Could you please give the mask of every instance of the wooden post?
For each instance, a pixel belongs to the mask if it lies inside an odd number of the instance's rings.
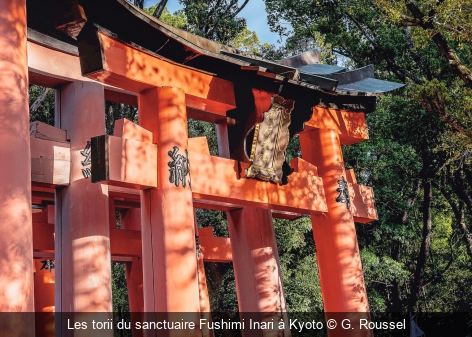
[[[268,329],[264,331],[243,331],[244,336],[280,336],[280,332],[285,337],[291,336],[288,323],[288,316],[286,312],[286,305],[280,269],[280,265],[272,219],[271,211],[247,206],[240,210],[227,212],[228,224],[230,235],[237,294],[241,320],[251,312],[251,318],[261,322],[265,321],[269,322],[273,320],[275,329]],[[226,124],[216,124],[218,146],[220,157],[229,158],[228,128]],[[278,324],[281,319],[285,322],[286,330],[278,330]]]
[[[144,320],[143,277],[142,257],[133,257],[132,262],[125,262],[127,287],[128,293],[129,305],[133,335],[133,337],[138,337],[143,336],[143,330],[135,328],[135,322]],[[121,228],[123,229],[141,231],[141,210],[138,208],[132,208],[120,212]]]
[[[47,260],[47,258],[34,260],[35,271],[34,276],[35,303],[36,321],[36,336],[55,337],[54,301],[55,275],[55,269],[49,270],[45,268],[41,270],[43,265],[40,260]]]
[[[197,260],[198,278],[199,290],[200,312],[200,317],[207,320],[207,322],[211,322],[211,312],[210,301],[207,284],[205,271],[204,264],[204,255],[200,246],[197,246]],[[208,325],[203,325],[201,333],[202,337],[213,337],[215,332],[211,329],[208,329]],[[194,213],[194,219],[195,231],[197,234],[200,242],[200,235],[198,227],[198,224],[195,212]]]
[[[291,336],[286,311],[286,306],[274,229],[272,219],[271,211],[249,207],[245,207],[228,213],[228,224],[230,236],[239,308],[241,319],[245,319],[246,323],[243,332],[243,336],[259,337],[276,336]],[[273,329],[257,330],[249,329],[249,318],[261,322],[274,322]],[[285,321],[285,329],[279,330],[278,325],[280,321]]]
[[[143,330],[137,329],[135,323],[144,321],[144,309],[143,286],[143,276],[142,257],[133,257],[131,262],[126,262],[125,266],[127,287],[129,304],[130,313],[131,317],[132,333],[133,337],[139,337],[144,335]]]
[[[36,336],[55,337],[55,315],[54,311],[55,273],[55,269],[49,270],[46,265],[41,261],[50,260],[54,260],[54,255],[49,252],[45,252],[48,245],[53,251],[54,245],[53,224],[49,222],[49,212],[54,213],[54,206],[50,205],[42,208],[42,212],[35,212],[32,217],[33,225],[33,247],[35,251],[41,251],[46,257],[34,258],[34,295],[35,317],[35,330]],[[51,219],[53,221],[53,213]]]
[[[105,127],[103,86],[96,83],[76,81],[61,87],[56,114],[61,125],[55,125],[67,131],[71,149],[71,164],[70,185],[56,194],[55,248],[56,264],[56,312],[94,313],[101,312],[109,314],[83,316],[75,315],[76,321],[86,321],[92,319],[100,319],[105,322],[112,317],[111,270],[108,186],[91,183],[90,172],[90,149],[88,145],[91,137],[103,134]],[[90,321],[88,330],[69,330],[65,321],[62,327],[56,326],[56,331],[61,331],[61,335],[83,335],[90,336],[92,324]],[[98,330],[101,336],[113,336],[113,330]]]
[[[316,129],[300,134],[300,141],[303,158],[317,167],[323,182],[328,208],[328,214],[312,217],[313,234],[316,245],[321,287],[325,310],[327,318],[349,318],[352,326],[360,326],[354,322],[362,318],[368,318],[369,307],[365,287],[355,227],[353,217],[346,203],[340,202],[340,186],[338,182],[346,179],[340,139],[338,133],[331,129]],[[372,331],[355,329],[350,332],[350,336],[372,336]],[[345,329],[328,330],[329,337],[340,336],[345,336]],[[333,313],[344,313],[343,315]]]
[[[205,271],[204,266],[204,258],[203,253],[200,253],[197,260],[199,288],[200,310],[200,317],[206,320],[206,322],[211,322],[212,319],[211,314],[210,300],[208,290]],[[208,325],[202,325],[201,337],[214,337],[214,329],[208,329]]]
[[[185,94],[182,89],[167,87],[146,89],[138,95],[139,115],[139,124],[153,133],[153,141],[157,146],[158,187],[147,190],[142,193],[141,205],[142,213],[142,233],[144,281],[144,306],[146,312],[173,313],[187,313],[183,316],[169,314],[169,320],[195,322],[197,328],[188,330],[167,330],[168,336],[199,336],[199,299],[194,221],[192,194],[188,170],[187,155],[188,138]]]
[[[228,126],[226,122],[222,122],[222,123],[215,124],[216,134],[217,135],[218,149],[219,157],[230,159],[230,152],[228,134]]]
[[[26,12],[26,0],[0,0],[0,159],[2,163],[0,167],[0,250],[0,261],[5,268],[0,268],[0,312],[34,312],[33,275],[33,263],[31,185],[29,120],[28,93],[28,74],[26,45],[27,41]],[[34,317],[28,317],[27,321],[24,313],[7,318],[3,315],[0,321],[0,330],[4,335],[13,336],[34,336]]]

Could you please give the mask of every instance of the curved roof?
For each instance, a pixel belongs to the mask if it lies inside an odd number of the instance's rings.
[[[315,51],[310,51],[294,57],[275,62],[242,52],[235,49],[173,27],[147,14],[124,0],[78,0],[78,4],[84,9],[86,20],[113,32],[120,40],[135,44],[170,60],[185,65],[213,73],[224,78],[232,77],[241,71],[256,71],[258,75],[268,77],[281,82],[286,82],[336,95],[375,96],[401,88],[403,84],[374,79],[372,65],[352,71],[346,71],[341,67],[319,64],[319,53]],[[66,25],[64,31],[76,38],[78,29],[71,29],[71,25]]]

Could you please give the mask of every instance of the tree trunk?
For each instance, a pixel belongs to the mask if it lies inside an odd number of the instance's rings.
[[[436,31],[432,19],[434,16],[434,10],[427,15],[424,15],[416,4],[411,0],[405,0],[406,7],[417,21],[419,26],[428,31],[433,31],[431,38],[447,61],[455,74],[460,77],[468,88],[472,88],[472,72],[461,60],[441,33]]]
[[[144,0],[134,0],[134,5],[141,9],[143,9],[144,5]]]
[[[406,221],[408,218],[409,213],[412,207],[416,202],[416,200],[422,188],[423,180],[419,178],[415,185],[415,187],[414,194],[408,199],[407,204],[407,208],[405,209],[401,219],[401,225],[404,225]]]
[[[33,103],[30,108],[30,114],[36,112],[38,108],[39,108],[41,104],[45,99],[50,90],[52,90],[51,88],[43,87],[41,92]]]
[[[460,163],[458,168],[455,171],[453,179],[453,185],[454,191],[459,198],[467,205],[468,209],[472,209],[472,197],[469,192],[468,187],[466,184],[466,180],[464,176],[464,163]]]
[[[457,223],[463,235],[467,250],[468,255],[472,258],[472,234],[468,228],[465,218],[464,209],[464,205],[463,201],[464,200],[460,201],[460,195],[458,205],[457,205],[454,200],[450,192],[449,194],[443,185],[440,190],[443,195],[450,205],[455,217]],[[454,184],[453,185],[454,188]]]
[[[402,312],[402,300],[401,287],[398,281],[396,279],[392,281],[393,286],[392,293],[392,297],[390,311],[395,312]],[[396,261],[400,261],[401,244],[400,242],[396,242],[394,247],[393,250],[392,258]]]
[[[431,210],[432,192],[431,181],[428,180],[424,182],[424,192],[423,215],[423,227],[422,242],[418,258],[413,282],[411,288],[410,300],[408,307],[409,312],[417,312],[417,304],[419,299],[420,291],[424,283],[424,273],[427,257],[429,255],[431,240],[432,221],[431,216]]]
[[[168,1],[169,0],[161,0],[157,7],[156,8],[153,14],[154,17],[158,19],[159,19],[163,12]]]
[[[414,186],[414,194],[409,198],[407,202],[407,206],[404,211],[402,215],[398,220],[399,225],[404,226],[407,220],[412,207],[415,203],[418,196],[422,188],[423,180],[419,179]],[[390,305],[390,310],[393,312],[402,312],[402,293],[400,284],[397,280],[393,280],[392,299]],[[400,261],[401,249],[401,243],[396,241],[392,251],[392,259],[398,262]]]
[[[423,99],[422,102],[423,107],[426,111],[431,112],[436,114],[440,117],[455,130],[472,139],[472,132],[467,129],[464,125],[448,113],[447,112],[444,106],[440,103],[438,99]]]
[[[460,212],[460,219],[457,219],[464,236],[464,242],[465,240],[468,255],[472,258],[472,234],[469,230],[467,225],[465,221],[464,211],[463,207]]]

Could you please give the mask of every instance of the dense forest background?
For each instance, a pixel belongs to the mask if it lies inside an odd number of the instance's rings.
[[[379,220],[366,225],[356,225],[370,307],[372,312],[442,312],[471,311],[472,307],[472,68],[472,1],[462,0],[265,0],[270,28],[285,38],[285,44],[278,46],[261,43],[256,33],[247,29],[245,20],[238,15],[249,0],[179,0],[184,8],[172,14],[165,7],[167,1],[162,0],[144,11],[176,27],[272,60],[294,55],[312,49],[322,50],[323,63],[343,65],[351,69],[374,64],[377,78],[406,83],[404,90],[378,98],[376,112],[367,115],[370,140],[343,149],[347,168],[354,168],[359,183],[374,187]],[[303,217],[293,221],[275,219],[274,223],[288,307],[291,312],[318,312],[323,310],[316,258],[316,250],[309,217]],[[220,318],[238,311],[232,264],[205,263],[212,307]],[[54,114],[54,89],[30,86],[31,119],[53,124]],[[137,121],[137,108],[111,102],[105,102],[107,133],[113,133],[114,120],[122,117]],[[224,212],[197,210],[198,223],[200,227],[214,226],[216,236],[229,236]],[[114,309],[127,310],[126,283],[122,264],[114,264]],[[208,137],[212,154],[217,154],[216,135],[213,125],[196,121],[189,121],[190,137],[204,135]],[[288,158],[303,156],[294,137],[288,150]],[[144,2],[135,0],[134,4],[142,8]]]

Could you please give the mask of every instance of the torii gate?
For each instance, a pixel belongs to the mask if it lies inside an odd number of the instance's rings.
[[[377,219],[371,189],[357,184],[353,172],[344,170],[341,146],[368,139],[364,113],[326,107],[306,99],[313,113],[300,137],[303,159],[297,158],[290,163],[293,170],[287,185],[282,186],[243,177],[248,164],[229,157],[235,155],[228,138],[227,111],[237,107],[233,82],[208,72],[164,59],[158,55],[118,40],[103,30],[87,24],[78,39],[82,74],[78,74],[78,58],[42,43],[28,42],[24,0],[0,0],[2,15],[0,23],[0,144],[1,172],[0,212],[2,219],[0,226],[0,260],[13,268],[0,270],[0,311],[34,312],[32,252],[55,253],[56,264],[55,311],[111,312],[110,262],[113,254],[121,255],[128,239],[139,240],[131,231],[141,228],[141,242],[131,247],[142,246],[142,268],[128,268],[127,272],[131,306],[143,306],[144,312],[187,313],[186,320],[198,322],[202,312],[209,312],[201,257],[215,255],[214,261],[233,261],[241,319],[247,313],[258,313],[260,320],[287,319],[286,309],[271,212],[305,214],[311,215],[325,309],[328,318],[331,313],[353,313],[349,318],[356,320],[367,316],[368,306],[354,225],[354,221],[365,223]],[[28,65],[31,79],[58,87],[56,107],[56,129],[44,129],[42,138],[37,131],[30,138],[27,101]],[[106,94],[115,93],[119,87],[124,94],[134,93],[138,95],[139,126],[123,121],[118,124],[115,136],[103,136],[103,102]],[[212,237],[195,226],[194,207],[227,210],[231,241]],[[217,123],[220,157],[210,156],[204,139],[189,140],[187,134],[187,112],[196,118]],[[121,214],[126,232],[114,232],[109,225],[114,214],[112,201],[134,193],[129,189],[142,189],[139,201],[140,211],[135,209]],[[36,222],[54,224],[55,230],[36,235],[31,216],[31,180],[34,187],[32,196],[55,204],[55,210],[45,208]],[[254,121],[271,107],[271,98],[279,92],[279,85],[252,89]],[[12,335],[32,334],[32,326],[2,320],[0,328]],[[191,189],[184,166],[181,173],[171,170],[177,159],[190,161]],[[261,66],[240,66],[245,71],[254,71],[279,82],[279,76],[263,72]],[[280,334],[276,331],[242,331],[248,336]],[[198,329],[184,332],[171,331],[170,335],[198,336]],[[203,254],[198,256],[196,236],[199,231]],[[352,331],[352,336],[371,336],[371,331]],[[329,336],[345,336],[345,331],[329,330]],[[40,196],[53,188],[55,196]],[[140,274],[143,280],[142,298],[139,291]],[[287,327],[282,333],[286,336],[291,335]],[[340,192],[350,197],[340,200]],[[36,294],[42,285],[36,284]]]

